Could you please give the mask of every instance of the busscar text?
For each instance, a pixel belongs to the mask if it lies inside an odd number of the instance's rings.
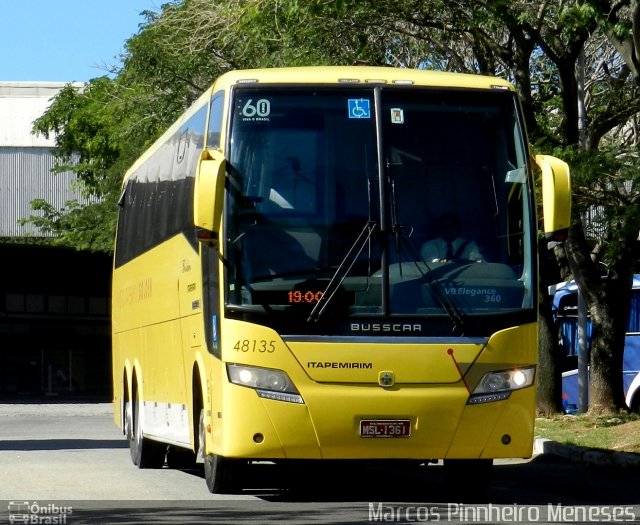
[[[381,332],[388,333],[417,332],[422,332],[422,324],[400,323],[363,323],[350,323],[350,330],[354,332]]]

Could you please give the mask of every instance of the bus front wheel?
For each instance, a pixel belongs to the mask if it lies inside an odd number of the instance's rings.
[[[204,409],[200,411],[199,432],[199,445],[198,456],[203,457],[204,467],[204,472],[206,484],[211,493],[217,493],[226,494],[231,493],[237,490],[236,481],[237,472],[233,472],[238,461],[215,454],[207,454],[205,444],[205,424]]]
[[[204,466],[205,480],[209,491],[213,493],[227,494],[237,491],[233,479],[233,460],[214,454],[209,454],[204,456]]]

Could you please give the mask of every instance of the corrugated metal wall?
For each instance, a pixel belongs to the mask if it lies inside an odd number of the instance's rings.
[[[50,148],[55,144],[54,136],[46,137],[32,134],[33,122],[45,112],[51,101],[65,84],[53,82],[8,82],[0,81],[0,237],[43,236],[33,225],[20,226],[17,221],[37,214],[31,208],[30,204],[33,199],[42,198],[58,209],[65,206],[65,202],[76,198],[82,203],[88,202],[71,186],[76,176],[72,173],[54,175],[51,171],[54,165],[55,160]],[[83,84],[72,84],[77,89],[82,89]]]
[[[19,237],[31,235],[42,236],[40,232],[31,225],[19,225],[16,221],[37,214],[30,207],[31,200],[42,198],[57,208],[64,207],[67,200],[77,199],[83,203],[87,200],[80,197],[79,193],[72,188],[72,184],[75,180],[75,175],[70,172],[54,175],[51,171],[54,166],[54,157],[49,147],[0,147],[0,237]]]

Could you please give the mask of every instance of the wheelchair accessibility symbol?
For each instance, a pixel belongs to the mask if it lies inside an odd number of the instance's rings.
[[[348,111],[350,119],[366,119],[371,118],[370,105],[370,101],[367,99],[348,99]]]

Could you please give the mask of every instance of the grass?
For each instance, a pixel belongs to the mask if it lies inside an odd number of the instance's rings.
[[[583,414],[579,415],[561,415],[536,419],[535,435],[553,440],[560,443],[571,444],[585,447],[626,452],[640,453],[640,414],[623,414],[612,416],[599,417]]]

